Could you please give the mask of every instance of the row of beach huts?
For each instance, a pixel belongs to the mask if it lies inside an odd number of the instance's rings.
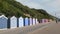
[[[9,28],[10,29],[19,27],[30,26],[35,25],[41,23],[47,23],[52,20],[44,19],[39,20],[36,18],[29,18],[25,17],[27,18],[19,17],[21,18],[15,18],[17,17],[13,16],[10,18],[5,17],[7,16],[1,15],[0,18],[0,29],[8,29]]]

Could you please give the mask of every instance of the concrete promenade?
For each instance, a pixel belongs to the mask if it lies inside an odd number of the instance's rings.
[[[51,30],[49,28],[55,26],[53,25],[58,25],[56,23],[52,22],[50,23],[44,23],[31,26],[27,26],[25,27],[12,29],[4,30],[0,30],[0,34],[41,34],[39,33],[43,31],[44,32],[43,30],[46,28],[48,28],[47,30]],[[36,31],[37,31],[37,32],[36,33]]]
[[[55,23],[52,25],[43,29],[38,29],[32,32],[28,33],[29,34],[60,34],[60,21],[59,23]]]

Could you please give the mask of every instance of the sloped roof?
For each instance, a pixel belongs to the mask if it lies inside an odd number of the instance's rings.
[[[8,19],[5,15],[1,15],[0,18],[4,18]]]

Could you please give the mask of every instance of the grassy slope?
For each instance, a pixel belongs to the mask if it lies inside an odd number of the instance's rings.
[[[14,15],[17,17],[23,16],[23,17],[36,17],[37,18],[40,19],[40,18],[49,18],[49,17],[52,18],[53,17],[46,12],[45,10],[42,10],[42,9],[38,10],[37,9],[32,9],[26,6],[22,5],[22,4],[14,0],[0,0],[0,16],[2,14],[6,15],[7,17],[10,17]],[[29,16],[27,16],[23,14],[28,14]],[[50,16],[51,16],[51,17]]]

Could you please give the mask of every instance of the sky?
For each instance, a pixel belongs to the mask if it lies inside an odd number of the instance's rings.
[[[38,9],[42,9],[46,10],[49,14],[53,15],[60,18],[60,0],[15,0],[23,4],[24,5],[29,6],[27,7]],[[57,15],[55,15],[55,14],[56,14]]]

